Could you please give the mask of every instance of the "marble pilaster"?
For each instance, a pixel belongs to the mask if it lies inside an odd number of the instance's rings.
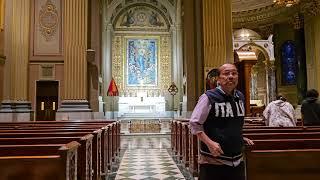
[[[30,0],[14,0],[10,1],[6,1],[5,6],[6,11],[5,18],[5,41],[4,54],[6,57],[6,61],[4,67],[4,72],[3,99],[0,112],[0,121],[29,121],[33,119],[32,115],[31,104],[28,98],[28,68],[29,58],[28,54],[29,48],[29,37],[30,17],[29,19],[30,11]]]
[[[205,67],[214,67],[216,68],[223,64],[227,62],[233,63],[233,51],[232,28],[232,23],[231,0],[203,0],[202,3],[203,10],[202,14],[203,22],[203,39],[204,61]]]
[[[69,0],[64,2],[64,15],[63,20],[64,26],[64,85],[61,96],[62,102],[60,107],[57,113],[57,119],[90,119],[91,116],[87,94],[88,89],[87,84],[87,60],[86,56],[87,46],[88,15],[88,0]],[[80,114],[84,114],[80,117],[78,115]]]
[[[304,32],[304,22],[302,14],[296,14],[294,17],[294,37],[296,48],[297,71],[297,83],[298,101],[299,105],[304,98],[307,90],[307,78],[306,59],[305,41]]]

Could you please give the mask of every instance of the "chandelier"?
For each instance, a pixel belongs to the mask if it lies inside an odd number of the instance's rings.
[[[291,7],[292,6],[299,3],[300,0],[273,0],[274,3],[281,6]]]

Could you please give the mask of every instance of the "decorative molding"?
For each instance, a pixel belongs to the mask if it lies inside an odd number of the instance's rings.
[[[300,5],[301,13],[302,13],[306,16],[311,16],[309,17],[315,16],[320,14],[320,0],[303,0]]]
[[[176,4],[176,0],[168,0],[169,3],[173,6],[177,5]]]
[[[251,48],[254,48],[259,49],[262,53],[263,51],[265,58],[266,56],[269,61],[273,61],[275,60],[274,53],[274,49],[273,40],[272,42],[273,35],[270,35],[268,39],[266,40],[235,40],[233,44],[233,50],[235,51],[240,50],[244,50],[244,51],[248,50],[250,51],[254,50]]]
[[[55,78],[55,68],[54,64],[41,64],[40,67],[41,68],[40,71],[40,79],[43,80],[54,80]]]
[[[274,27],[274,25],[272,24],[267,24],[265,25],[259,26],[259,31],[260,33],[258,34],[263,35],[261,36],[265,39],[268,38],[271,34],[275,34],[273,33]]]
[[[167,24],[169,28],[171,23],[172,24],[173,24],[175,20],[176,6],[171,4],[170,0],[166,1],[162,0],[124,0],[122,1],[112,1],[112,3],[107,5],[107,12],[110,12],[106,15],[105,19],[106,17],[107,22],[112,22],[110,23],[115,24],[118,20],[119,16],[123,14],[130,9],[134,7],[141,6],[148,7],[156,11],[165,19]],[[174,4],[176,4],[175,1]]]
[[[299,29],[300,29],[304,27],[304,20],[301,14],[297,13],[298,14],[295,14],[292,21],[294,22],[292,22],[294,26],[294,29],[298,30]]]
[[[135,6],[128,9],[118,17],[116,22],[114,23],[114,27],[115,31],[139,31],[143,30],[148,31],[168,31],[169,27],[170,27],[165,18],[158,11],[146,6]]]
[[[299,11],[299,6],[295,6],[291,8],[281,7],[273,5],[269,6],[267,6],[263,8],[246,11],[238,12],[233,12],[232,16],[233,18],[233,27],[236,28],[240,28],[246,26],[244,27],[252,29],[256,28],[259,28],[259,25],[263,24],[267,25],[274,24],[287,21],[295,14]]]
[[[233,12],[232,16],[233,18],[233,27],[235,29],[244,27],[252,29],[259,28],[259,26],[267,26],[279,23],[288,21],[292,21],[292,17],[297,13],[302,13],[306,19],[320,14],[320,0],[301,0],[299,4],[289,8],[281,6],[273,5],[266,6],[261,8],[254,9],[246,11]]]
[[[50,1],[52,0],[47,0],[45,4],[41,7],[41,9],[39,13],[39,23],[41,34],[45,37],[46,41],[50,41],[53,37],[57,30],[58,25],[59,21],[59,17],[58,12],[56,6]]]
[[[160,66],[159,77],[160,75],[161,88],[165,90],[168,89],[171,83],[171,71],[172,67],[171,61],[172,57],[171,56],[172,52],[171,45],[171,37],[169,36],[161,36],[160,39],[160,57],[159,62]]]
[[[30,58],[30,62],[63,62],[63,28],[62,20],[63,0],[31,0],[31,14],[30,43],[29,54]]]

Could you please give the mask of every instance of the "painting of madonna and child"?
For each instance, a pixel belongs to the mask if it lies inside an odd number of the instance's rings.
[[[158,54],[157,56],[158,50],[157,39],[137,39],[131,38],[133,39],[127,39],[127,86],[157,86],[157,78]]]

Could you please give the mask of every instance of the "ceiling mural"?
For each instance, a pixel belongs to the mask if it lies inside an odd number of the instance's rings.
[[[176,0],[161,1],[159,0],[122,0],[116,1],[114,0],[110,6],[108,6],[107,11],[108,12],[107,17],[113,25],[114,28],[118,30],[128,29],[133,30],[142,30],[143,28],[148,30],[159,29],[162,31],[164,30],[168,31],[170,29],[170,25],[175,22],[175,7],[171,4],[176,4]]]
[[[147,30],[166,31],[170,28],[169,27],[164,18],[160,13],[152,8],[144,6],[137,6],[129,9],[125,12],[119,16],[118,20],[116,21],[115,28],[116,31],[141,30]]]

